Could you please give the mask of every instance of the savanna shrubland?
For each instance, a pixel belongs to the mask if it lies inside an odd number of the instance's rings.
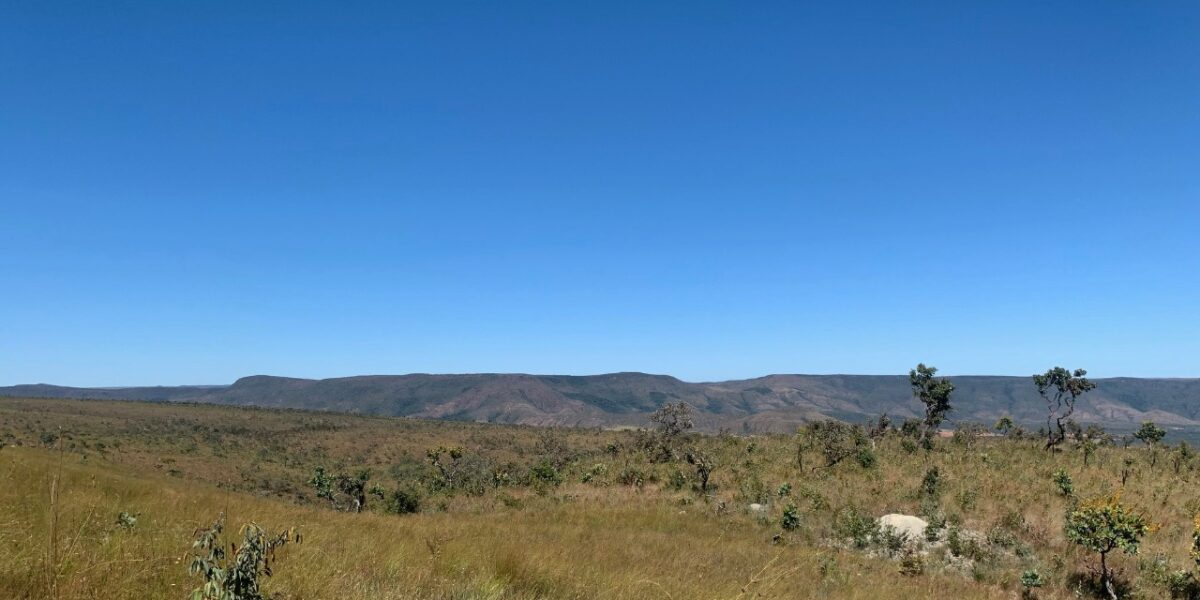
[[[185,598],[200,582],[187,570],[192,541],[222,513],[233,531],[250,522],[267,532],[296,529],[305,542],[273,548],[272,574],[260,583],[271,598],[979,598],[1010,597],[1071,598],[1115,591],[1124,597],[1167,598],[1194,595],[1200,544],[1192,518],[1200,511],[1195,454],[1186,446],[1098,443],[1085,450],[1085,436],[1068,436],[1047,452],[1044,437],[988,437],[976,426],[954,439],[932,437],[919,426],[818,424],[793,435],[703,435],[690,430],[686,413],[674,412],[644,432],[531,428],[218,407],[48,400],[0,400],[0,521],[0,598]],[[919,515],[930,523],[920,540],[880,526],[876,518],[892,513]],[[1110,523],[1125,537],[1102,536]]]

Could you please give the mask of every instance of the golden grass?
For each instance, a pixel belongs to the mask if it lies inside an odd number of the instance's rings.
[[[1049,581],[1040,598],[1074,598],[1072,575],[1084,570],[1089,558],[1064,542],[1062,519],[1069,501],[1058,494],[1050,476],[1060,467],[1069,471],[1081,496],[1110,493],[1118,487],[1125,456],[1137,461],[1123,498],[1162,526],[1146,539],[1140,557],[1115,559],[1142,598],[1167,597],[1144,568],[1157,555],[1175,569],[1191,566],[1187,553],[1197,498],[1190,465],[1175,473],[1165,453],[1151,469],[1145,449],[1103,448],[1086,469],[1079,454],[1048,455],[1036,443],[989,441],[970,449],[945,443],[933,454],[902,452],[894,439],[881,442],[879,466],[868,471],[850,462],[817,474],[795,468],[793,440],[785,436],[702,439],[719,459],[714,497],[707,501],[662,484],[676,467],[689,474],[688,465],[651,464],[624,451],[615,456],[605,451],[607,444],[630,442],[630,432],[567,431],[561,435],[581,454],[565,484],[541,496],[523,488],[504,488],[479,497],[429,498],[419,515],[339,514],[312,500],[302,483],[315,463],[372,467],[383,482],[388,464],[438,445],[462,445],[507,460],[533,460],[537,429],[214,407],[36,400],[0,400],[0,432],[11,444],[0,450],[0,598],[182,598],[199,582],[186,574],[187,554],[195,531],[226,511],[231,529],[251,520],[273,530],[298,526],[304,543],[285,548],[267,590],[277,599],[370,598],[656,598],[1016,598],[1020,570],[1036,567]],[[931,553],[923,576],[902,576],[896,561],[845,548],[832,529],[836,512],[851,505],[873,515],[918,512],[917,487],[927,467],[937,465],[943,477],[942,507],[970,529],[985,532],[1015,511],[1026,523],[1017,537],[1030,554],[1009,553],[963,570]],[[772,501],[768,522],[758,522],[742,510],[756,481],[772,493],[785,480],[794,487],[791,499]],[[772,544],[782,506],[789,501],[800,506],[802,527]],[[645,470],[651,482],[641,489],[615,483],[615,474],[628,465]],[[62,454],[40,443],[41,432],[64,430]],[[579,483],[580,474],[599,462],[609,473],[588,484]],[[139,515],[137,525],[128,532],[114,523],[121,510]]]

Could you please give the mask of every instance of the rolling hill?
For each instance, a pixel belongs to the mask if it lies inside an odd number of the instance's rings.
[[[362,376],[316,380],[257,375],[243,378],[228,386],[77,388],[41,384],[0,387],[0,396],[189,402],[305,409],[422,418],[538,425],[607,426],[642,426],[650,412],[665,402],[684,401],[697,408],[697,426],[708,431],[727,427],[737,431],[788,431],[805,420],[828,418],[856,421],[884,413],[899,419],[917,415],[921,406],[911,398],[906,377],[853,375],[772,375],[754,379],[703,383],[685,382],[670,376],[639,373],[615,373],[589,376],[506,374],[425,374]],[[1123,429],[1148,418],[1166,426],[1200,427],[1200,379],[1109,378],[1095,380],[1098,388],[1081,399],[1075,420]],[[1044,405],[1028,377],[992,376],[957,376],[953,420],[991,423],[1004,414],[1035,427],[1044,421]]]

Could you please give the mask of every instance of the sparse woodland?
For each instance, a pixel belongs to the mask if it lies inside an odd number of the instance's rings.
[[[699,434],[693,431],[686,404],[669,404],[646,420],[646,430],[557,429],[381,418],[314,412],[104,401],[0,398],[0,598],[316,599],[321,598],[1107,598],[1198,598],[1200,546],[1195,520],[1200,511],[1200,460],[1187,444],[1171,443],[1153,423],[1124,439],[1070,421],[1073,400],[1087,391],[1083,372],[1052,371],[1036,382],[1047,400],[1049,428],[1003,420],[993,424],[953,423],[953,385],[922,364],[912,375],[914,397],[927,404],[926,419],[893,424],[885,415],[870,423],[814,422],[792,435]],[[879,516],[893,513],[918,516],[929,524],[920,540],[878,523]],[[936,435],[943,423],[956,425],[954,435]]]

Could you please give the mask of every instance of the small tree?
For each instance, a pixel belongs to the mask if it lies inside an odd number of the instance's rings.
[[[869,452],[869,439],[861,427],[831,420],[812,422],[806,426],[805,434],[809,441],[808,445],[819,449],[824,459],[824,465],[813,466],[813,471],[823,468],[832,468],[844,460],[853,456],[859,456],[863,450]]]
[[[1138,430],[1133,434],[1135,438],[1144,443],[1149,447],[1152,448],[1165,437],[1166,431],[1151,421],[1148,420],[1143,422]]]
[[[366,506],[367,489],[366,485],[370,478],[370,471],[363,470],[352,476],[343,473],[335,474],[328,473],[322,466],[318,466],[308,482],[314,489],[318,498],[328,500],[335,510],[346,510],[360,513]],[[345,505],[339,500],[346,500]]]
[[[323,466],[317,466],[312,477],[307,482],[314,487],[317,497],[329,501],[335,510],[339,508],[333,493],[334,478],[326,472]]]
[[[1134,437],[1146,444],[1150,450],[1151,467],[1156,466],[1157,460],[1157,444],[1166,436],[1166,431],[1149,420],[1143,422],[1139,429],[1134,433]]]
[[[1085,437],[1079,441],[1078,446],[1083,455],[1083,463],[1085,467],[1089,464],[1091,458],[1095,453],[1098,447],[1098,442],[1093,438],[1089,437]]]
[[[1015,423],[1010,417],[1004,416],[997,421],[993,427],[994,430],[1007,437],[1011,431],[1015,428]]]
[[[699,490],[702,494],[706,494],[709,488],[709,482],[712,472],[716,467],[716,462],[710,455],[697,449],[693,449],[686,454],[686,461],[695,467],[697,477]]]
[[[1142,537],[1149,531],[1149,525],[1144,517],[1122,504],[1118,494],[1111,497],[1101,497],[1084,503],[1067,513],[1065,529],[1066,539],[1100,555],[1101,584],[1112,600],[1117,600],[1112,572],[1107,561],[1108,554],[1114,550],[1120,550],[1127,554],[1136,554]]]
[[[891,419],[885,412],[877,420],[868,423],[868,434],[874,447],[874,440],[881,439],[887,435],[891,427]]]
[[[284,531],[273,537],[268,535],[263,528],[254,523],[245,524],[239,532],[242,537],[242,544],[230,543],[228,554],[220,538],[225,524],[225,515],[221,514],[210,528],[198,530],[197,537],[192,546],[192,559],[189,565],[189,573],[203,577],[205,583],[193,590],[190,600],[264,600],[268,597],[261,590],[261,578],[271,576],[276,550],[289,542],[300,542],[300,535],[293,529]]]
[[[693,426],[692,411],[689,405],[681,401],[677,403],[667,403],[650,415],[650,419],[655,425],[659,440],[660,454],[657,458],[665,461],[674,459],[676,450],[680,441]]]
[[[366,484],[370,477],[369,471],[365,470],[360,470],[354,477],[344,474],[339,474],[336,478],[336,483],[339,491],[349,497],[349,501],[348,510],[355,512],[361,512],[366,506]]]
[[[1173,467],[1176,474],[1179,474],[1183,467],[1190,467],[1191,461],[1195,454],[1190,445],[1185,441],[1180,441],[1172,458]]]
[[[928,441],[952,408],[950,404],[951,395],[955,388],[952,382],[947,378],[935,378],[937,371],[936,367],[927,366],[922,363],[909,372],[910,383],[914,397],[923,403],[925,408],[925,416],[923,421],[922,438]]]
[[[987,430],[986,425],[978,423],[967,422],[965,423],[959,423],[956,427],[952,439],[954,443],[962,445],[969,449],[972,448],[976,440],[983,436]]]
[[[1046,450],[1054,450],[1066,437],[1066,422],[1074,412],[1076,401],[1080,395],[1095,388],[1095,384],[1086,378],[1086,369],[1077,369],[1073,372],[1061,367],[1055,367],[1042,374],[1033,376],[1034,383],[1040,396],[1046,401],[1048,410]]]

